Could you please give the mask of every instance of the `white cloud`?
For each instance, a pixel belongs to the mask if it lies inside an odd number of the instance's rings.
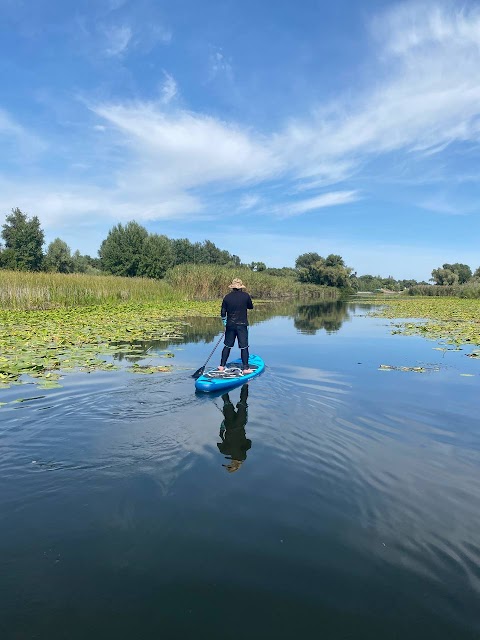
[[[104,187],[73,185],[61,191],[34,184],[29,191],[36,198],[25,202],[50,219],[60,220],[61,216],[104,215],[119,219],[154,220],[206,214],[209,198],[241,187],[247,192],[239,197],[239,208],[272,215],[300,215],[319,208],[354,202],[362,188],[362,165],[370,159],[385,160],[380,170],[387,177],[388,156],[392,152],[403,155],[412,167],[416,157],[428,154],[434,160],[451,142],[477,144],[480,136],[480,12],[477,8],[460,10],[443,5],[414,3],[402,5],[379,16],[373,24],[375,85],[366,86],[361,94],[340,98],[335,103],[321,106],[308,118],[292,119],[277,131],[266,135],[238,123],[226,121],[208,114],[181,109],[174,99],[178,92],[175,79],[166,72],[161,97],[157,102],[107,102],[90,106],[99,119],[93,129],[105,132],[96,143],[103,155],[114,154],[116,172],[109,177],[114,186]],[[103,30],[108,36],[106,49],[111,57],[122,56],[133,48],[141,46],[141,34],[149,33],[148,44],[171,41],[171,33],[161,26],[137,27],[123,26],[95,27],[96,37]],[[23,138],[28,134],[4,112],[0,111],[0,134]],[[232,75],[232,65],[221,50],[215,50],[210,60],[213,74]],[[279,185],[290,200],[308,189],[313,197],[276,205],[280,190],[266,190]],[[344,183],[356,173],[356,189],[344,184],[327,193],[318,193],[330,185]],[[19,183],[13,201],[21,205],[16,195],[23,197],[24,190]]]
[[[163,104],[169,104],[177,94],[178,90],[177,84],[175,80],[171,75],[164,71],[165,79],[161,92],[161,100]]]
[[[225,188],[250,182],[259,182],[281,170],[280,162],[270,150],[268,141],[259,135],[255,136],[235,124],[228,123],[205,115],[179,110],[168,114],[151,103],[130,105],[102,105],[92,108],[96,113],[116,128],[137,159],[142,158],[145,176],[155,168],[155,181],[170,189],[189,189],[222,182]]]
[[[246,194],[240,199],[239,210],[248,210],[252,209],[261,203],[262,200],[260,196],[255,194]]]
[[[267,136],[233,122],[227,122],[205,114],[178,109],[164,109],[177,93],[176,81],[167,74],[160,103],[104,104],[92,107],[96,114],[114,128],[131,156],[126,155],[124,174],[132,176],[132,167],[137,179],[146,186],[155,183],[170,192],[185,195],[192,189],[228,190],[239,186],[280,180],[291,183],[290,191],[315,190],[344,181],[358,171],[364,162],[394,151],[408,153],[410,162],[414,162],[415,154],[440,154],[452,141],[477,143],[480,133],[480,84],[477,77],[480,64],[480,15],[478,11],[463,12],[427,5],[411,4],[386,13],[375,21],[374,31],[381,60],[377,83],[352,100],[341,100],[318,109],[309,119],[292,120],[278,132]],[[319,207],[350,202],[357,197],[352,190],[339,190],[329,194],[322,194],[288,205],[289,213],[297,215]],[[231,66],[220,49],[212,55],[212,67],[215,72],[230,72]],[[275,213],[281,210],[269,207]]]
[[[353,202],[359,199],[359,195],[354,191],[336,191],[322,194],[315,197],[295,202],[290,204],[286,204],[282,206],[285,216],[290,216],[297,215],[327,207],[336,206]]]
[[[0,212],[9,211],[14,205],[31,215],[37,215],[46,228],[53,226],[58,227],[82,223],[87,220],[124,222],[134,219],[140,222],[165,219],[180,218],[194,215],[200,218],[203,208],[201,202],[195,197],[188,194],[167,192],[162,190],[146,192],[133,181],[131,185],[123,185],[110,189],[72,183],[64,185],[60,190],[57,185],[44,182],[32,183],[25,189],[23,183],[3,180],[0,179]]]
[[[404,5],[375,20],[375,31],[382,63],[376,71],[378,82],[352,101],[342,100],[323,108],[309,121],[293,121],[278,138],[285,154],[297,160],[299,174],[306,176],[327,176],[331,173],[342,173],[345,162],[359,161],[365,157],[401,150],[411,152],[440,152],[450,143],[456,141],[471,141],[477,143],[480,135],[480,84],[477,79],[480,65],[480,14],[479,10],[458,11],[416,3]]]
[[[123,26],[111,26],[104,29],[103,37],[105,38],[104,49],[107,56],[115,57],[125,53],[133,36],[131,28],[125,25]]]

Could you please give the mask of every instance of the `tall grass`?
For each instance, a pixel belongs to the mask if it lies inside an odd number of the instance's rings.
[[[166,280],[156,280],[144,278],[129,278],[81,274],[37,273],[0,270],[0,309],[21,310],[64,308],[104,304],[139,303],[161,304],[192,300],[203,300],[222,297],[229,291],[228,286],[234,277],[242,278],[252,296],[267,298],[284,298],[296,296],[309,296],[332,300],[338,298],[337,289],[300,284],[290,277],[280,277],[252,271],[247,268],[232,268],[210,265],[179,265],[168,272]]]
[[[418,285],[409,289],[409,294],[413,296],[458,297],[456,298],[475,299],[480,298],[480,281],[476,280],[464,284],[450,285]]]
[[[165,281],[161,281],[142,278],[125,278],[113,276],[100,276],[81,274],[37,273],[0,270],[0,308],[13,310],[63,308],[111,303],[133,302],[142,303],[168,302],[177,300],[178,296]]]
[[[256,273],[245,267],[229,267],[213,265],[201,265],[183,264],[175,267],[166,273],[166,279],[175,291],[181,291],[189,299],[205,299],[223,297],[229,290],[229,285],[235,277],[241,278],[251,295],[258,298],[314,297],[331,300],[339,298],[339,292],[336,288],[307,285],[298,282],[291,276],[274,276],[261,271]]]

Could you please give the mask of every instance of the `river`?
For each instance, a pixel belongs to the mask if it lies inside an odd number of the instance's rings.
[[[174,353],[172,373],[147,375],[118,371],[66,374],[59,389],[40,391],[32,384],[1,391],[0,418],[0,638],[11,639],[85,640],[177,638],[214,639],[318,637],[329,639],[471,639],[480,637],[480,364],[459,351],[437,351],[435,343],[419,337],[392,335],[389,320],[369,316],[369,306],[341,303],[289,305],[254,311],[250,333],[251,352],[263,356],[267,368],[261,376],[221,397],[195,394],[191,373],[205,362],[221,327],[219,319],[192,320],[184,340],[149,345],[147,362],[160,363],[156,356],[166,349]],[[423,371],[380,369],[381,364],[391,367],[422,367]],[[120,355],[116,361],[122,366],[129,360]],[[220,347],[211,360],[218,365]]]

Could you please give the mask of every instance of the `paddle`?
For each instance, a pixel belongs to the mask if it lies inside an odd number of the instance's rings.
[[[208,357],[207,360],[203,366],[198,369],[193,373],[191,377],[195,379],[198,379],[204,372],[206,366],[213,354],[217,348],[221,341],[224,336],[224,333],[222,333],[217,343],[212,351]]]

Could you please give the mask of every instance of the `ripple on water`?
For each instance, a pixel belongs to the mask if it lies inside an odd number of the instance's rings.
[[[349,380],[322,370],[299,368],[283,368],[268,376],[268,384],[260,390],[276,405],[275,426],[271,420],[270,444],[291,471],[291,484],[299,483],[295,501],[314,518],[312,495],[319,499],[323,509],[331,507],[331,513],[340,512],[346,519],[345,528],[363,533],[350,542],[362,554],[402,568],[440,584],[446,580],[457,580],[462,574],[473,592],[480,596],[480,546],[478,540],[480,524],[478,467],[480,463],[478,452],[478,435],[458,429],[458,417],[452,426],[451,417],[443,413],[442,422],[436,412],[400,401],[393,405],[375,397],[368,399],[356,393]],[[461,604],[451,615],[458,616]],[[298,522],[299,530],[306,522]]]

